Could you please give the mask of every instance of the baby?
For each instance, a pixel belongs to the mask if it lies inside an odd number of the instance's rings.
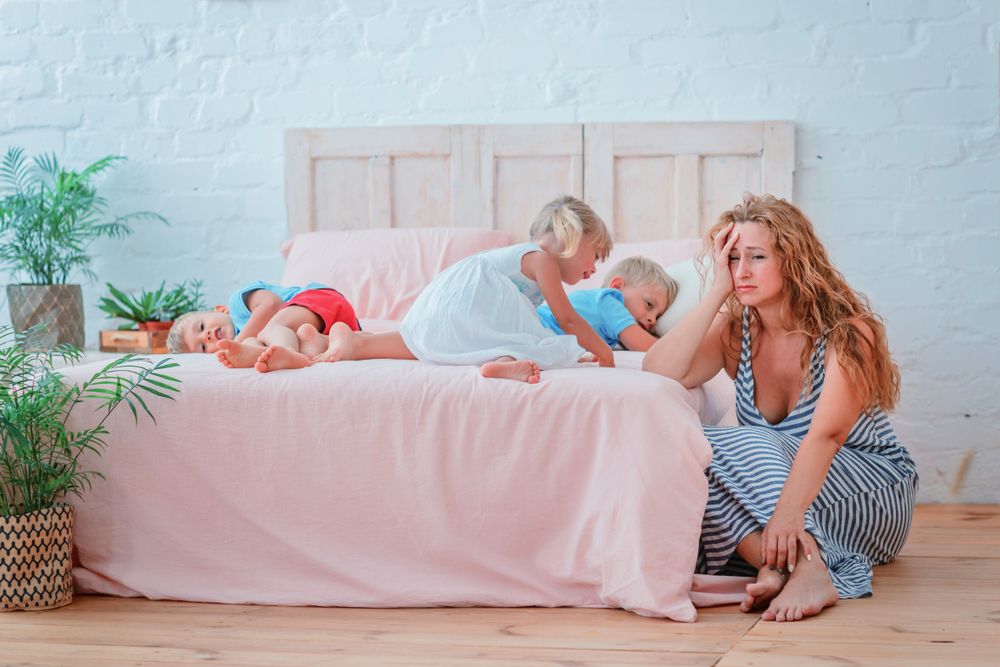
[[[575,291],[567,294],[573,307],[609,345],[635,351],[647,351],[658,338],[652,333],[657,320],[666,310],[676,297],[678,285],[659,264],[645,257],[635,256],[621,261],[611,268],[603,288]],[[562,333],[547,304],[542,304],[537,310],[543,325],[557,333]]]
[[[171,352],[200,352],[215,353],[220,362],[231,368],[253,367],[260,372],[291,368],[301,368],[309,365],[314,357],[326,351],[328,343],[326,336],[333,324],[341,322],[354,331],[361,331],[353,306],[336,290],[313,282],[303,287],[283,287],[257,281],[235,291],[230,297],[228,306],[216,306],[215,311],[192,311],[177,318],[168,335],[167,345]]]

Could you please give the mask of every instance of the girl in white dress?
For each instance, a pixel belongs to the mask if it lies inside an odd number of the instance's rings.
[[[401,324],[400,331],[362,335],[346,327],[332,327],[329,351],[315,358],[317,362],[382,358],[417,359],[444,364],[481,365],[482,375],[538,383],[540,370],[573,366],[589,351],[602,367],[615,365],[610,347],[571,306],[561,283],[574,284],[594,273],[596,262],[606,260],[613,242],[602,220],[585,202],[566,195],[546,204],[530,228],[531,242],[488,251],[464,259],[444,270],[423,290]],[[535,308],[546,301],[565,335],[558,335],[542,325]]]

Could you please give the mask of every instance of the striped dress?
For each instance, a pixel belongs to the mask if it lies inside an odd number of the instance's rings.
[[[917,483],[916,466],[904,447],[898,441],[883,410],[861,414],[834,459],[819,494],[804,515],[804,527],[815,538],[840,598],[864,597],[871,594],[872,565],[889,562],[902,548],[910,528]],[[744,310],[740,360],[736,378],[738,427],[704,427],[713,451],[713,459],[707,470],[709,497],[703,524],[701,570],[710,573],[747,573],[748,566],[735,552],[738,543],[749,534],[763,529],[772,515],[800,443],[807,432],[824,383],[827,337],[817,339],[810,363],[811,387],[806,383],[798,402],[786,418],[774,426],[765,420],[755,405],[748,310]]]

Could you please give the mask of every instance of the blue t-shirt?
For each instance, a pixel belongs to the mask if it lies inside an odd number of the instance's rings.
[[[620,345],[619,336],[627,327],[638,324],[624,304],[624,297],[618,289],[606,288],[572,291],[567,295],[576,312],[611,346]],[[537,308],[539,317],[543,325],[559,334],[563,333],[546,303]]]
[[[250,311],[245,301],[246,295],[250,292],[261,289],[270,291],[278,295],[282,302],[286,303],[297,294],[307,290],[328,288],[327,286],[319,283],[310,283],[303,287],[293,286],[286,287],[268,284],[261,281],[256,281],[239,289],[232,294],[228,302],[229,314],[234,324],[234,333],[239,333],[246,325],[251,315]]]

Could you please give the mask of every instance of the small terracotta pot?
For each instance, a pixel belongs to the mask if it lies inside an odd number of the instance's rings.
[[[149,321],[147,322],[142,322],[138,324],[138,329],[144,331],[159,331],[168,330],[173,326],[173,321],[159,322],[161,321]]]

